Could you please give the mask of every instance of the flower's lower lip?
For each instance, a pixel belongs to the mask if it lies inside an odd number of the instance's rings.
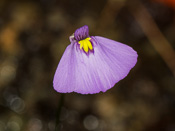
[[[121,43],[103,37],[97,36],[93,36],[89,37],[87,33],[86,26],[76,30],[75,34],[70,37],[71,44],[67,47],[61,59],[55,74],[53,83],[55,90],[62,93],[75,92],[83,94],[92,94],[97,93],[101,91],[104,92],[113,87],[117,82],[126,77],[129,72],[135,65],[137,61],[137,52],[130,47]],[[87,45],[90,43],[92,45]],[[94,50],[89,50],[92,49]]]

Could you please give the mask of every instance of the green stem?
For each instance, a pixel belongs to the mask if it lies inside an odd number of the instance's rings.
[[[64,96],[66,95],[62,94],[61,95],[58,105],[56,116],[56,122],[55,127],[55,131],[59,131],[59,126],[58,126],[60,122],[61,109],[64,103]]]

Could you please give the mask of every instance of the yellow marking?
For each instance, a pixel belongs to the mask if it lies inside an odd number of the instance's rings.
[[[80,44],[80,49],[82,49],[84,41],[83,43],[83,40]]]
[[[90,41],[88,41],[92,38],[89,37],[85,39],[78,42],[80,45],[80,49],[82,49],[83,48],[86,53],[90,50],[88,49],[92,50],[93,48],[93,47]]]
[[[87,41],[88,46],[91,51],[93,49],[92,45],[90,41]]]

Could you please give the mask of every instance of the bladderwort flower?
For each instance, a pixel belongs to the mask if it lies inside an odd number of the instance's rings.
[[[75,92],[83,94],[90,94],[99,93],[100,91],[105,92],[109,89],[113,87],[116,83],[127,76],[130,71],[135,65],[137,61],[138,56],[136,51],[135,51],[130,47],[124,44],[99,36],[89,36],[89,30],[87,25],[86,25],[76,30],[74,34],[70,36],[70,40],[71,44],[67,47],[59,63],[55,73],[53,83],[54,89],[58,92],[62,93],[66,93]]]

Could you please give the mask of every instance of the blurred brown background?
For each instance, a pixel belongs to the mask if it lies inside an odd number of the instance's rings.
[[[115,85],[116,86],[106,92],[92,95],[83,95],[75,93],[66,94],[65,101],[60,118],[60,127],[61,131],[175,131],[175,55],[174,51],[175,45],[175,0],[73,0],[0,0],[0,131],[54,131],[56,116],[57,105],[60,99],[60,94],[53,89],[52,82],[57,65],[66,47],[70,43],[68,38],[76,29],[84,25],[88,25],[90,29],[90,35],[97,35],[106,37],[126,44],[132,47],[137,51],[139,55],[137,64],[126,78]]]

